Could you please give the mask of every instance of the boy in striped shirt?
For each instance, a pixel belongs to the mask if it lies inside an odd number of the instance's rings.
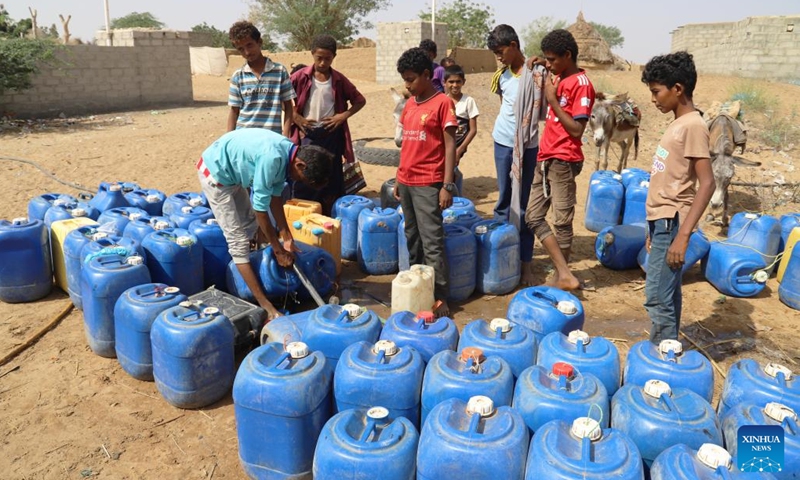
[[[227,131],[242,128],[265,128],[288,137],[294,114],[293,100],[296,96],[291,84],[289,74],[282,64],[274,62],[262,54],[262,40],[260,32],[252,23],[245,21],[238,21],[229,30],[230,41],[248,62],[233,74],[230,82],[228,103],[230,108],[227,124]]]

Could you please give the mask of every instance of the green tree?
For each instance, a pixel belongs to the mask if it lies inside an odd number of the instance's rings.
[[[234,47],[230,40],[228,32],[220,30],[213,26],[208,25],[205,21],[204,23],[193,26],[191,30],[194,32],[205,32],[211,34],[212,42],[212,47],[233,48]]]
[[[594,22],[589,22],[601,37],[606,41],[610,48],[622,47],[625,40],[621,33],[621,31],[618,27],[605,25]]]
[[[151,12],[141,12],[143,13],[133,12],[124,16],[112,19],[110,26],[111,29],[145,28],[157,29],[161,29],[165,27],[165,24],[157,19]]]
[[[0,4],[0,38],[19,38],[24,36],[32,27],[32,22],[30,18],[22,19],[18,21],[14,21],[10,16],[3,4]]]
[[[40,63],[53,59],[54,53],[58,47],[52,39],[0,38],[0,95],[6,90],[20,91],[30,88],[32,75],[38,72]]]
[[[287,35],[283,45],[290,50],[309,50],[313,39],[318,34],[331,34],[341,45],[352,42],[352,37],[362,29],[372,28],[372,24],[365,19],[369,14],[388,7],[391,0],[253,0],[250,13],[250,19],[266,31],[282,32]]]
[[[446,23],[448,27],[448,44],[449,48],[460,47],[485,48],[487,34],[491,29],[494,22],[494,10],[482,3],[475,3],[469,0],[454,0],[440,8],[436,11],[436,22]],[[431,21],[431,12],[422,11],[418,14],[420,19],[427,21]]]
[[[553,30],[566,28],[567,24],[565,20],[557,20],[552,17],[544,16],[534,20],[524,27],[521,32],[521,42],[526,56],[533,56],[531,55],[541,56],[541,40],[546,34]]]

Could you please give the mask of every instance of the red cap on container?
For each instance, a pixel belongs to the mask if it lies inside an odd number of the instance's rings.
[[[421,320],[426,324],[430,324],[435,323],[436,319],[434,314],[430,311],[421,311],[417,313],[417,318]]]
[[[477,363],[481,362],[483,356],[483,352],[481,349],[474,347],[467,347],[462,349],[461,356],[461,360],[466,363],[470,358],[475,359]]]
[[[552,372],[554,376],[565,376],[568,378],[572,378],[574,374],[574,367],[568,363],[562,362],[553,363]]]

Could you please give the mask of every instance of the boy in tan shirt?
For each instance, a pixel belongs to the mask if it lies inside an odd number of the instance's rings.
[[[652,322],[650,341],[657,344],[666,339],[678,339],[682,302],[681,285],[682,269],[690,235],[696,226],[715,189],[715,185],[709,151],[709,133],[705,123],[693,104],[692,98],[697,79],[696,69],[691,55],[683,51],[652,58],[646,65],[642,75],[642,82],[648,85],[655,107],[663,113],[672,113],[676,119],[667,127],[654,156],[646,207],[648,225],[646,245],[649,253],[645,292],[646,300],[644,305]]]

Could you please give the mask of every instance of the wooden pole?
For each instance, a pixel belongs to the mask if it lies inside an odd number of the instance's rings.
[[[38,33],[37,14],[37,10],[30,7],[28,7],[31,15],[32,23],[32,35],[34,39],[38,38]]]
[[[66,46],[68,44],[71,36],[70,34],[68,25],[71,19],[71,15],[68,15],[66,19],[59,13],[59,18],[62,24],[63,32],[63,42]]]
[[[111,46],[112,42],[110,30],[110,21],[109,4],[108,0],[104,0],[104,11],[106,31],[106,46]]]

